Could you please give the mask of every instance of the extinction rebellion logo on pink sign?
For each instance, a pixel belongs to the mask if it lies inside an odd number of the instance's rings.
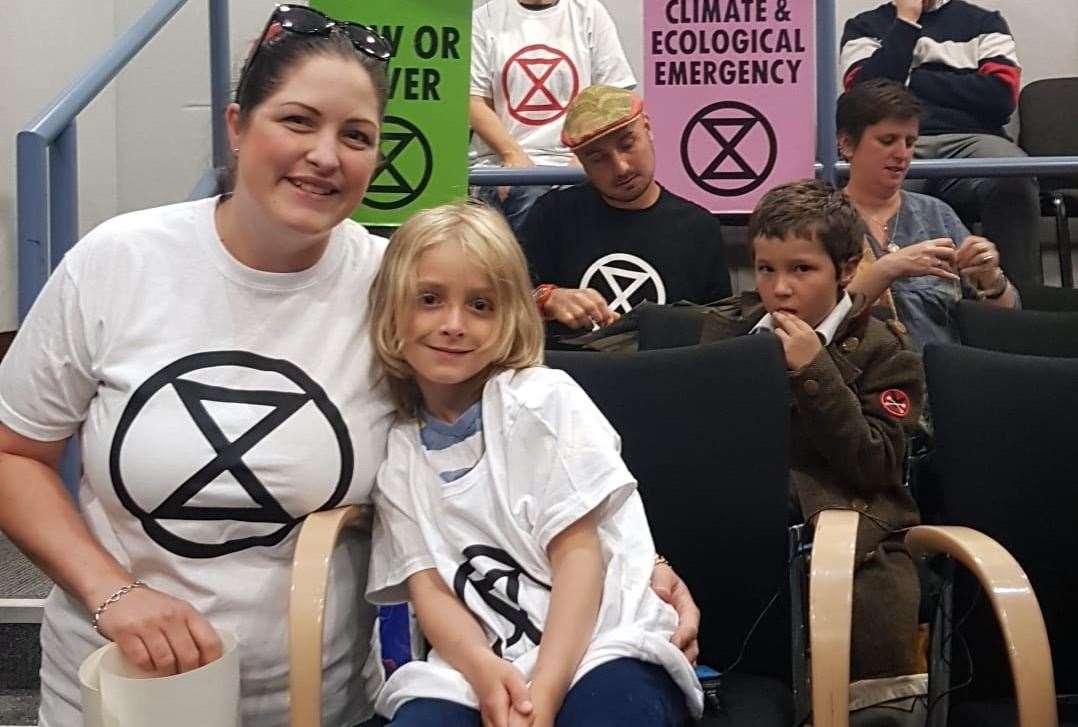
[[[656,138],[658,179],[670,190],[716,212],[748,212],[769,188],[790,180],[813,176],[815,156],[815,67],[813,3],[808,0],[645,0],[646,104]]]

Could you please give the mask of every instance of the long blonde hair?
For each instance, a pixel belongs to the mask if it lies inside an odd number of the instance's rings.
[[[532,288],[523,252],[503,216],[485,204],[463,200],[418,212],[393,233],[379,271],[370,290],[371,330],[373,345],[398,412],[407,419],[417,415],[421,399],[412,369],[403,356],[403,325],[416,304],[418,260],[426,250],[443,243],[456,243],[488,276],[494,290],[497,322],[492,349],[491,374],[499,370],[524,368],[541,364],[543,354],[543,325],[531,293]]]

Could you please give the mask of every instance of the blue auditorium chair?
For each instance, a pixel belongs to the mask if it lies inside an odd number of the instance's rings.
[[[947,610],[958,635],[949,638],[951,675],[945,689],[950,705],[948,727],[1011,725],[1054,725],[1056,689],[1062,695],[1078,693],[1078,572],[1073,561],[1078,542],[1075,514],[1078,510],[1078,484],[1074,462],[1074,431],[1065,425],[1078,409],[1078,360],[1011,354],[957,345],[929,344],[924,353],[929,398],[933,414],[935,449],[920,465],[928,470],[920,496],[925,519],[975,529],[1007,549],[1025,573],[1008,587],[979,587],[960,571],[953,585],[953,605]],[[1017,617],[1000,614],[996,598],[1028,589],[1030,584],[1040,606],[1037,615],[1027,614],[1033,626],[1042,614],[1052,655],[1041,662],[1024,654],[1014,642]],[[1070,699],[1059,700],[1060,724],[1078,725]],[[1047,701],[1051,713],[1030,722],[1031,703]],[[948,712],[946,703],[935,716]]]
[[[1078,312],[1078,290],[1071,288],[1064,288],[1044,286],[1024,286],[1021,290],[1022,308],[1028,310],[1052,311],[1061,312]]]
[[[1078,312],[1062,312],[1018,309],[1002,309],[972,301],[961,301],[957,307],[957,321],[960,342],[968,346],[1001,352],[1053,357],[1078,358]]]
[[[1029,156],[1078,156],[1078,124],[1074,123],[1073,109],[1078,105],[1078,77],[1062,77],[1037,80],[1023,87],[1019,101],[1020,132],[1018,144]],[[1073,288],[1073,282],[1069,218],[1078,216],[1078,177],[1049,177],[1042,174],[1039,178],[1041,194],[1042,215],[1055,217],[1058,252],[1063,288]]]
[[[722,671],[737,661],[754,622],[776,593],[785,594],[788,484],[788,410],[785,368],[776,338],[760,336],[691,347],[623,354],[548,352],[547,365],[567,371],[589,394],[622,437],[624,459],[637,479],[657,547],[687,583],[702,613],[700,662]],[[708,716],[702,725],[717,727],[793,725],[793,703],[790,681],[791,648],[787,597],[781,594],[753,633],[737,666],[722,676],[720,698],[724,712]]]
[[[662,349],[696,345],[700,342],[704,321],[704,317],[699,307],[669,304],[665,305],[649,305],[641,307],[639,313],[638,346],[641,351]]]

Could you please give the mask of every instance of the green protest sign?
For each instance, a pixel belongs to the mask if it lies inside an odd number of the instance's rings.
[[[396,49],[388,68],[390,95],[382,135],[382,164],[373,177],[365,199],[352,217],[370,225],[399,225],[414,212],[467,195],[468,111],[472,0],[311,0],[310,5],[335,18],[375,27]]]

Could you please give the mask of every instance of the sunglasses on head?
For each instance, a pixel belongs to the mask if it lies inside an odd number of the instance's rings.
[[[317,10],[304,6],[282,4],[277,6],[269,18],[254,50],[248,59],[241,74],[241,82],[236,94],[236,100],[239,100],[244,80],[263,46],[285,31],[305,35],[329,36],[334,29],[338,30],[346,36],[356,50],[377,60],[388,62],[394,50],[389,42],[372,28],[352,22],[335,20]]]

